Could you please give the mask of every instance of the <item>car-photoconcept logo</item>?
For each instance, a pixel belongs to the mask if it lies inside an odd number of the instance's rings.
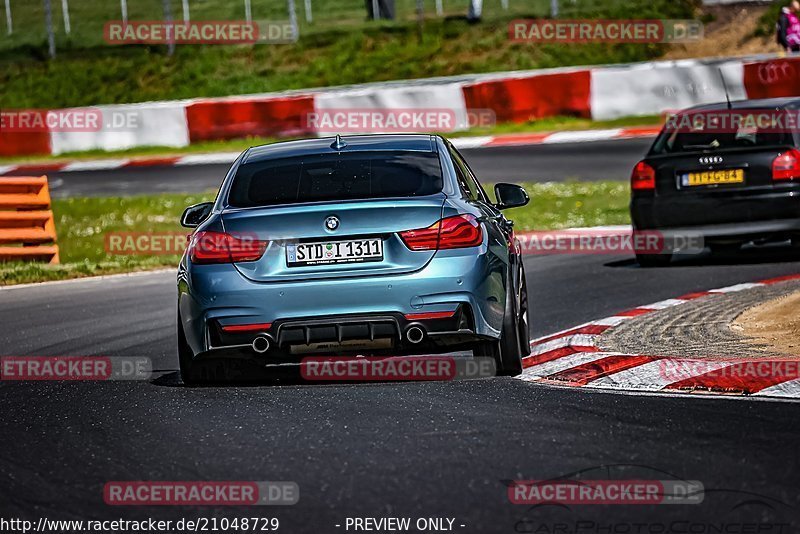
[[[338,218],[335,216],[328,216],[325,221],[325,228],[331,231],[336,230],[339,226],[340,222]]]

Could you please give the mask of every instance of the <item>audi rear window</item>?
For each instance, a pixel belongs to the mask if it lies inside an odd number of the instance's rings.
[[[231,187],[228,202],[232,207],[252,207],[300,203],[397,197],[414,197],[431,195],[442,191],[443,183],[442,172],[438,155],[431,152],[391,151],[364,151],[363,152],[318,154],[258,161],[243,164],[238,168]]]
[[[702,128],[694,129],[665,127],[660,133],[653,145],[650,153],[654,155],[712,151],[759,147],[775,147],[795,144],[793,133],[791,129],[782,130],[774,127],[763,129],[751,126],[756,122],[747,123],[748,111],[729,112],[723,111],[719,113],[723,116],[728,113],[735,113],[743,118],[743,125],[720,128]],[[783,112],[778,111],[776,117]]]

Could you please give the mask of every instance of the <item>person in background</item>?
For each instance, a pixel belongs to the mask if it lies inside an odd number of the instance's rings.
[[[395,19],[395,5],[394,0],[365,0],[367,12],[367,20],[371,20],[375,19],[374,5],[378,7],[378,19],[393,20]]]
[[[776,30],[777,34],[777,42],[788,52],[796,52],[800,51],[800,1],[793,0],[789,6],[782,8],[778,21]]]
[[[483,0],[468,0],[469,2],[467,20],[471,23],[475,23],[480,22],[482,14]]]

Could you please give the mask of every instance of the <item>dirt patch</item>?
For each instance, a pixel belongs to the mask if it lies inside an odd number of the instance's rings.
[[[769,6],[716,6],[705,8],[703,12],[712,15],[714,19],[705,25],[704,38],[700,41],[692,43],[673,45],[672,49],[663,57],[667,59],[681,59],[702,57],[733,56],[781,52],[781,48],[775,41],[774,36],[754,37],[753,34],[758,26],[759,19]]]
[[[762,347],[766,346],[770,351],[782,354],[791,355],[800,354],[800,316],[797,312],[800,307],[800,290],[768,301],[748,309],[738,316],[731,325],[731,329],[747,336],[746,342]]]

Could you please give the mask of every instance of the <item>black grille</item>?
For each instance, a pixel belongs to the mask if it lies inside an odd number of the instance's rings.
[[[279,346],[283,347],[287,345],[332,342],[339,342],[352,340],[399,339],[400,335],[400,329],[397,319],[390,317],[381,317],[359,318],[336,319],[329,319],[316,321],[288,322],[281,324],[278,331],[277,340]]]

